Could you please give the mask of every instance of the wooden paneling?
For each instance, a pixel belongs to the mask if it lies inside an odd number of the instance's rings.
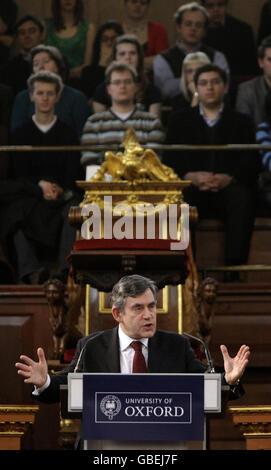
[[[195,255],[196,263],[199,268],[204,267],[224,266],[224,225],[222,221],[214,219],[202,219],[195,228]],[[271,221],[270,217],[256,217],[254,224],[254,228],[251,240],[250,250],[247,265],[267,265],[271,266]],[[252,282],[271,282],[271,271],[264,271],[260,269],[257,271],[250,271],[242,273],[241,277],[243,281]],[[213,272],[209,271],[209,274],[219,280],[222,280],[222,275],[217,272]]]
[[[31,391],[32,387],[24,383],[22,378],[18,375],[14,365],[19,359],[20,354],[26,354],[36,359],[36,351],[39,346],[42,346],[47,354],[50,350],[52,346],[51,339],[51,332],[48,317],[48,306],[41,286],[6,286],[0,285],[0,355],[2,375],[6,379],[1,381],[0,394],[0,402],[3,404],[30,404],[35,402],[31,396]],[[59,405],[47,405],[41,404],[36,419],[31,436],[27,436],[23,443],[23,448],[30,449],[58,449]]]
[[[254,367],[271,367],[271,361],[270,339],[271,323],[270,309],[271,291],[271,284],[259,284],[237,283],[232,285],[220,284],[219,287],[210,347],[215,363],[222,366],[222,356],[219,350],[220,344],[226,344],[229,348],[231,354],[234,354],[243,343],[248,344],[251,349],[251,354],[250,365]]]

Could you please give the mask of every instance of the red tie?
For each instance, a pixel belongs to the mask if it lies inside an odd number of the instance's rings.
[[[132,372],[135,373],[146,373],[147,371],[145,359],[142,352],[142,343],[139,341],[133,341],[131,344],[132,347],[135,351],[134,359],[133,360],[133,368]]]

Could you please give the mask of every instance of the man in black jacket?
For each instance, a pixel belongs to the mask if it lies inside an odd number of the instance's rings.
[[[66,276],[69,266],[66,259],[72,249],[76,230],[69,224],[68,213],[71,206],[80,202],[80,194],[75,182],[84,178],[83,169],[80,163],[80,153],[71,150],[50,152],[43,151],[21,152],[13,153],[10,159],[10,178],[15,181],[24,179],[35,186],[39,196],[31,210],[26,205],[23,222],[19,226],[13,227],[14,217],[12,207],[6,221],[6,231],[9,227],[8,235],[12,235],[17,257],[17,262],[19,277],[23,282],[32,284],[43,283],[48,276],[48,272],[41,261],[45,249],[58,250],[58,270]],[[35,106],[35,114],[13,133],[11,141],[13,145],[28,145],[39,147],[72,146],[78,144],[78,139],[74,130],[59,119],[55,114],[55,105],[60,98],[63,87],[63,83],[59,75],[44,70],[30,76],[28,80],[30,97]]]
[[[230,265],[246,264],[248,258],[251,234],[253,228],[255,204],[254,190],[260,165],[258,155],[251,151],[210,151],[185,151],[179,152],[168,151],[164,156],[164,163],[171,167],[184,179],[191,180],[192,184],[184,193],[184,197],[187,203],[197,206],[200,216],[217,216],[224,218],[226,235],[225,246],[225,264]],[[255,132],[251,120],[247,117],[228,108],[224,103],[224,98],[228,90],[227,76],[223,70],[213,64],[208,64],[198,69],[195,75],[195,82],[200,105],[185,112],[180,111],[174,112],[169,120],[166,144],[220,145],[235,144],[251,144],[255,142]]]
[[[48,369],[43,349],[38,349],[38,363],[24,355],[20,357],[22,363],[16,363],[18,373],[24,377],[26,383],[32,383],[36,388],[34,394],[43,402],[51,403],[59,400],[59,385],[67,383],[67,374],[71,372],[124,373],[128,374],[134,372],[133,365],[135,354],[132,344],[133,341],[140,341],[142,346],[142,352],[145,363],[145,372],[152,373],[202,373],[208,370],[196,357],[186,338],[176,333],[156,330],[156,306],[157,288],[153,280],[137,275],[132,275],[121,278],[113,288],[111,301],[112,305],[112,315],[118,324],[117,328],[94,333],[79,341],[76,353],[73,361],[67,368],[57,375],[48,376]],[[226,346],[220,345],[224,361],[224,381],[230,385],[233,399],[239,397],[244,393],[242,388],[238,384],[248,362],[250,353],[248,346],[242,345],[235,357],[231,358],[228,353]]]

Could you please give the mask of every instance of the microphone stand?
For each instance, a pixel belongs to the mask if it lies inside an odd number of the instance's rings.
[[[213,363],[210,352],[206,345],[204,341],[199,338],[184,332],[185,333],[181,333],[185,336],[199,342],[203,345],[205,354],[207,360],[208,366],[208,373],[215,373],[215,369]]]

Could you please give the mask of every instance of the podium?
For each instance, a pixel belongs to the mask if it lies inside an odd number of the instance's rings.
[[[84,442],[84,449],[106,450],[155,449],[187,449],[186,441],[201,441],[202,449],[206,449],[207,436],[206,431],[206,415],[210,413],[218,413],[222,412],[221,385],[221,374],[121,374],[73,373],[68,375],[68,412],[78,417],[78,413],[82,413],[83,420],[82,435]]]

